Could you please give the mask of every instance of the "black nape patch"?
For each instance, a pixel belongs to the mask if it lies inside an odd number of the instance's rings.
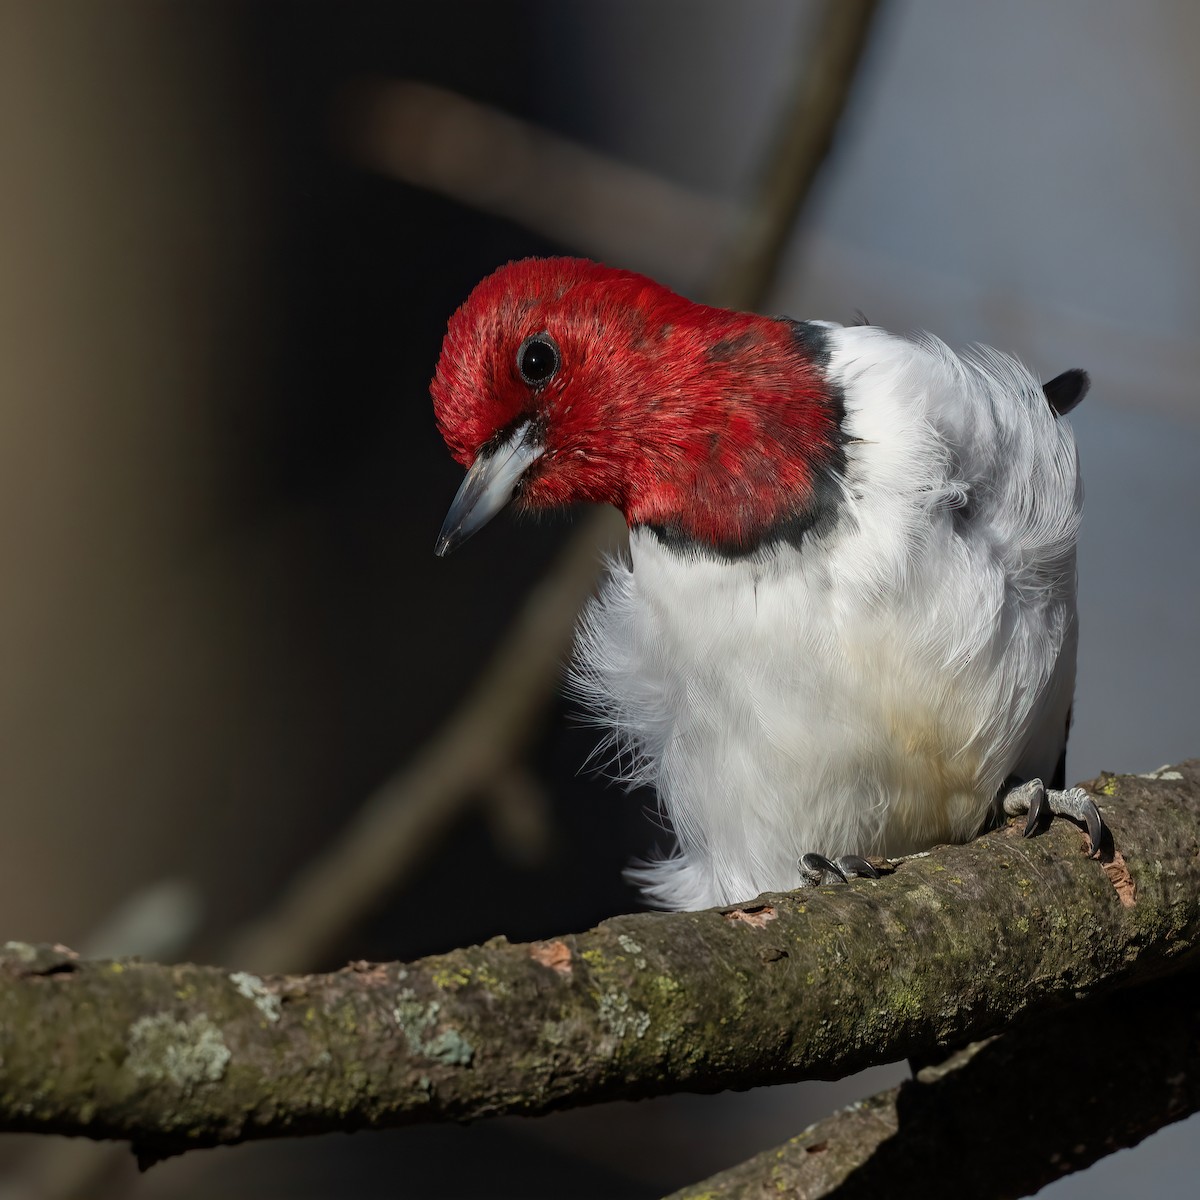
[[[793,339],[804,354],[817,365],[823,368],[828,365],[831,355],[828,330],[822,325],[807,321],[799,321],[789,318],[784,318],[791,327]]]
[[[1090,379],[1086,371],[1079,369],[1071,369],[1062,373],[1043,385],[1043,392],[1051,408],[1057,416],[1065,415],[1074,409],[1085,397],[1090,387]]]

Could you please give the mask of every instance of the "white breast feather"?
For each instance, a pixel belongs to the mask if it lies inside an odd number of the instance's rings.
[[[679,844],[674,856],[630,871],[649,899],[668,908],[700,908],[797,886],[797,858],[806,852],[898,855],[977,833],[1007,775],[1051,777],[1064,743],[1076,667],[1075,544],[1083,500],[1072,433],[1051,411],[1036,380],[1017,362],[988,349],[960,358],[934,339],[910,342],[876,329],[831,327],[829,375],[843,390],[849,443],[841,516],[832,533],[735,562],[668,548],[647,531],[633,531],[629,563],[617,562],[580,622],[572,682],[584,702],[609,728],[617,772],[626,782],[653,784]]]

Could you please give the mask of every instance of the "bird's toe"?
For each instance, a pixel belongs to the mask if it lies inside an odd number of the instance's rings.
[[[1091,856],[1097,856],[1100,850],[1105,828],[1097,805],[1084,789],[1078,787],[1064,790],[1047,789],[1039,778],[1010,786],[1001,799],[1002,811],[1009,816],[1028,815],[1023,835],[1027,837],[1033,836],[1050,818],[1057,816],[1069,818],[1085,826],[1091,843]]]
[[[1091,842],[1091,856],[1095,857],[1100,852],[1104,831],[1103,820],[1097,805],[1090,795],[1082,788],[1076,787],[1060,791],[1052,790],[1046,792],[1048,806],[1053,815],[1067,817],[1085,825]]]
[[[880,878],[880,872],[866,859],[857,855],[849,854],[837,857],[836,864],[846,878],[858,877],[876,879]]]
[[[807,886],[818,886],[827,882],[846,882],[846,876],[837,864],[825,856],[817,853],[806,853],[799,858],[798,867],[802,882]]]
[[[852,854],[842,855],[834,859],[815,853],[806,853],[799,859],[798,867],[802,882],[806,886],[818,886],[829,883],[844,883],[853,878],[879,878],[879,871],[863,857]]]

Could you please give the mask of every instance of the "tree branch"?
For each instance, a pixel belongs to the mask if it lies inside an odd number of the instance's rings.
[[[1200,988],[1194,972],[1027,1020],[998,1037],[973,1044],[942,1067],[922,1070],[915,1079],[846,1108],[772,1150],[675,1194],[670,1200],[758,1200],[767,1195],[797,1200],[874,1200],[893,1193],[897,1180],[911,1180],[924,1200],[1030,1196],[1055,1179],[1083,1169],[1116,1150],[1133,1146],[1155,1131],[1200,1109]]]
[[[587,933],[521,946],[499,939],[404,966],[360,964],[334,974],[261,978],[207,967],[78,961],[67,952],[10,944],[0,961],[0,1128],[126,1138],[149,1155],[247,1139],[509,1113],[532,1113],[616,1098],[830,1077],[997,1033],[1019,1016],[1065,1006],[1116,984],[1153,977],[1184,966],[1200,938],[1200,761],[1152,777],[1108,777],[1092,784],[1118,841],[1103,864],[1084,856],[1084,835],[1062,821],[1031,843],[1012,825],[971,843],[903,861],[882,880],[767,897],[729,910],[616,917]]]

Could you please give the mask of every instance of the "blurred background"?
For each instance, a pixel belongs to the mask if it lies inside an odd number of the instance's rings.
[[[433,539],[460,477],[435,432],[427,389],[447,317],[482,276],[512,257],[570,251],[645,270],[696,297],[709,287],[773,146],[778,118],[818,37],[825,5],[774,0],[609,0],[598,2],[288,3],[0,0],[0,769],[0,936],[267,970],[411,957],[504,933],[515,941],[580,928],[639,904],[619,872],[662,838],[645,805],[580,769],[595,738],[553,694],[560,628],[537,607],[587,593],[596,539],[560,558],[580,518],[524,526],[504,517],[447,562],[432,558]],[[933,331],[955,346],[981,340],[1020,355],[1042,378],[1085,365],[1094,390],[1074,416],[1089,501],[1080,558],[1082,647],[1069,777],[1150,769],[1200,752],[1194,701],[1200,580],[1195,527],[1200,499],[1200,229],[1197,225],[1200,9],[1184,0],[958,3],[954,0],[889,0],[879,5],[833,150],[788,241],[764,311]],[[837,1105],[901,1079],[900,1067],[840,1083],[605,1106],[550,1118],[241,1147],[165,1163],[139,1180],[129,1160],[88,1144],[0,1140],[0,1196],[521,1197],[654,1197],[776,1144]],[[497,649],[541,645],[545,678],[511,684],[529,719],[490,787],[473,783],[445,730]],[[1192,1195],[1200,1159],[1193,1120],[1046,1190],[1047,1196]],[[488,695],[507,696],[503,668]]]

